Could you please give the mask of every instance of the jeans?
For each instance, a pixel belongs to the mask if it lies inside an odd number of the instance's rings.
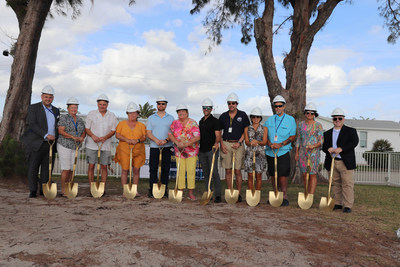
[[[205,185],[205,190],[208,190],[208,185],[210,173],[212,162],[212,155],[213,155],[212,151],[207,151],[209,152],[199,152],[198,156],[203,170]],[[212,178],[212,182],[210,188],[212,189],[214,186],[214,193],[216,197],[221,197],[221,184],[220,177],[218,171],[218,161],[219,151],[217,151],[215,155],[214,168]]]

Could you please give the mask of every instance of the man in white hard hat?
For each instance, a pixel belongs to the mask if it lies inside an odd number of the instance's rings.
[[[278,183],[278,190],[283,192],[283,201],[281,206],[288,206],[289,203],[287,195],[288,181],[288,177],[290,174],[290,152],[292,148],[291,143],[296,139],[296,123],[293,117],[285,113],[285,109],[286,101],[282,96],[278,95],[273,99],[273,103],[275,111],[275,115],[269,117],[264,126],[268,128],[268,139],[265,151],[267,157],[268,171],[269,175],[270,175],[273,187],[275,187],[275,166],[274,162],[275,152],[277,155],[277,167],[278,175],[277,179]]]
[[[101,155],[100,159],[101,171],[101,181],[105,183],[107,178],[107,168],[111,163],[111,138],[115,133],[116,127],[118,122],[116,115],[108,110],[109,98],[104,94],[100,94],[97,99],[97,103],[98,109],[89,112],[86,118],[85,127],[86,133],[88,136],[86,146],[86,155],[88,163],[88,173],[89,183],[94,182],[94,170],[98,160],[98,151],[100,145],[101,147]]]
[[[202,109],[204,115],[199,122],[200,133],[200,137],[199,160],[201,164],[203,170],[205,185],[205,190],[208,190],[208,185],[212,162],[213,153],[212,150],[213,148],[218,149],[221,138],[221,126],[220,121],[211,114],[213,107],[213,102],[208,97],[202,101]],[[219,151],[217,151],[215,155],[214,166],[213,171],[212,182],[214,186],[215,203],[221,203],[221,186],[220,177],[218,171],[218,159]]]
[[[29,188],[30,192],[29,197],[34,199],[37,195],[38,185],[39,181],[40,195],[43,195],[42,190],[42,184],[48,182],[49,174],[49,150],[50,146],[49,142],[55,142],[58,136],[57,125],[59,118],[59,109],[53,106],[52,103],[54,99],[54,90],[49,84],[41,90],[41,102],[30,105],[28,109],[27,122],[27,129],[21,139],[26,148],[27,155]],[[56,146],[53,145],[53,159]],[[40,177],[38,180],[39,167],[40,169]]]
[[[222,167],[225,168],[225,179],[226,179],[228,188],[231,189],[233,185],[232,176],[232,171],[235,172],[237,187],[239,194],[238,202],[243,201],[240,193],[242,182],[242,175],[241,171],[244,166],[244,153],[245,151],[243,143],[244,137],[244,129],[251,124],[248,117],[245,112],[237,109],[239,98],[235,93],[230,93],[227,98],[228,111],[222,113],[218,120],[220,120],[223,132],[221,142],[221,149]],[[232,170],[232,157],[234,151],[236,152],[235,161],[235,170]]]
[[[335,204],[334,209],[335,210],[343,209],[343,212],[348,213],[352,211],[354,200],[354,170],[356,167],[355,148],[358,144],[359,140],[357,132],[354,128],[344,125],[345,121],[345,114],[343,110],[339,108],[333,110],[331,115],[334,127],[324,133],[324,141],[322,149],[326,154],[324,166],[329,172],[331,165],[331,156],[335,157],[334,169],[332,179],[332,191],[334,195]]]
[[[158,170],[160,149],[162,150],[161,175],[161,180],[162,184],[166,185],[165,196],[166,198],[168,195],[168,185],[170,168],[172,151],[172,142],[168,138],[168,133],[171,125],[174,120],[173,116],[166,112],[168,101],[164,96],[160,96],[156,99],[157,107],[157,112],[149,117],[147,123],[147,135],[150,140],[150,145],[149,168],[150,173],[149,182],[149,190],[148,197],[153,197],[152,190],[154,183],[157,183],[158,179]]]

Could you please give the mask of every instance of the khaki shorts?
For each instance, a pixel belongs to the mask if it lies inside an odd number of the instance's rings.
[[[234,149],[232,147],[232,143],[225,141],[223,141],[223,143],[226,148],[228,152],[226,154],[221,151],[220,155],[221,159],[221,164],[222,168],[228,169],[232,169],[232,158]],[[234,168],[237,170],[243,169],[244,165],[244,159],[245,149],[243,144],[236,150],[235,159],[235,164]]]

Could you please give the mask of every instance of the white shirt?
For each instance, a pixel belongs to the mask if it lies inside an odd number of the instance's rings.
[[[335,150],[337,147],[337,140],[340,133],[340,130],[342,129],[333,129],[332,134],[332,146]],[[339,155],[337,155],[337,158],[341,158],[341,156]]]
[[[93,110],[88,113],[85,124],[85,128],[90,129],[91,132],[98,137],[102,137],[106,135],[112,131],[116,131],[117,122],[118,124],[117,118],[114,113],[107,111],[103,117],[98,110]],[[99,150],[97,145],[90,136],[87,139],[86,147],[93,150]],[[111,137],[103,143],[101,150],[104,151],[111,151]]]

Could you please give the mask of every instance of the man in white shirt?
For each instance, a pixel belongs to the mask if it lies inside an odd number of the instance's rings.
[[[89,165],[88,170],[89,183],[94,182],[94,174],[95,164],[97,163],[98,159],[97,155],[99,147],[101,146],[101,155],[100,159],[101,169],[101,181],[105,183],[107,178],[107,168],[110,163],[111,165],[111,138],[115,133],[116,127],[118,122],[115,114],[107,110],[109,101],[108,97],[104,94],[101,94],[97,99],[98,109],[89,112],[86,119],[85,129],[88,136],[86,146],[86,154]]]

